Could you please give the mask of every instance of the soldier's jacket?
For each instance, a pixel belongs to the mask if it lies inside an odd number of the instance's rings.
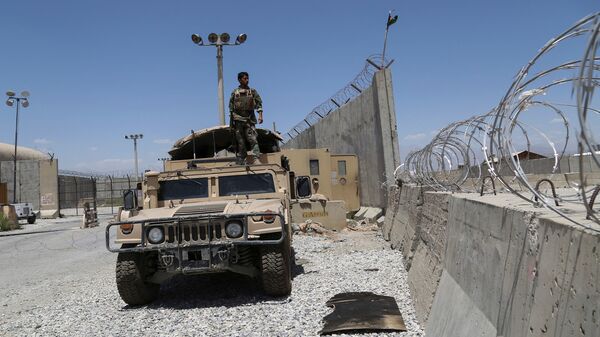
[[[262,112],[262,99],[256,90],[252,88],[246,88],[238,87],[232,92],[229,104],[229,109],[235,121],[247,122],[249,121],[255,125],[257,122],[254,110]]]

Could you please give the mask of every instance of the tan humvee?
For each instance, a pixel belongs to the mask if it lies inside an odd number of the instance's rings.
[[[117,287],[122,299],[130,305],[139,305],[151,302],[158,296],[160,283],[177,274],[195,274],[225,272],[229,271],[260,278],[265,293],[276,296],[288,295],[291,291],[291,233],[289,207],[289,173],[281,164],[269,163],[264,155],[253,165],[238,165],[233,158],[217,158],[193,160],[180,160],[187,162],[187,168],[154,172],[146,172],[143,185],[143,207],[135,207],[135,191],[130,191],[124,196],[126,210],[120,211],[117,221],[109,224],[106,231],[108,250],[119,253],[116,268]]]

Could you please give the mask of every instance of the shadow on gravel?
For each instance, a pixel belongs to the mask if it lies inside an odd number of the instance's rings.
[[[140,308],[153,309],[162,309],[166,308],[183,310],[190,309],[220,307],[234,307],[260,303],[268,303],[276,305],[290,302],[289,296],[283,297],[273,297],[264,295],[259,278],[254,279],[250,277],[234,273],[217,273],[204,275],[178,275],[161,285],[159,298],[147,306],[124,306],[123,310],[132,310]],[[292,278],[305,273],[304,266],[295,263],[292,267]]]
[[[200,275],[179,275],[164,283],[161,287],[159,298],[145,308],[150,309],[162,309],[166,308],[183,310],[190,309],[220,307],[234,307],[265,302],[275,305],[289,303],[289,297],[273,297],[265,295],[262,290],[259,279],[254,279],[246,276],[233,273],[224,273],[222,274]],[[302,266],[294,266],[292,270],[292,278],[305,272]],[[126,306],[122,309],[136,309],[141,307]]]
[[[303,265],[299,264],[294,264],[292,267],[292,279],[293,279],[297,276],[305,273],[305,271]]]

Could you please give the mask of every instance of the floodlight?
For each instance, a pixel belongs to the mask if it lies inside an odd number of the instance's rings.
[[[27,98],[31,95],[30,94],[28,91],[22,91],[21,94],[22,97]]]
[[[192,33],[191,38],[193,42],[194,43],[199,45],[203,45],[203,41],[201,37],[197,34],[193,34]]]
[[[16,95],[17,94],[13,91],[10,90],[6,92],[6,95],[10,97],[12,97]]]
[[[27,99],[23,99],[21,102],[23,107],[26,108],[29,106],[29,103]]]
[[[211,33],[208,35],[208,39],[210,43],[216,43],[218,40],[218,35],[215,33]]]
[[[220,36],[220,38],[221,42],[226,43],[228,43],[230,40],[230,35],[227,33],[222,33]]]
[[[236,40],[236,44],[241,44],[245,42],[247,38],[247,35],[245,34],[241,34],[239,35],[238,35]]]
[[[13,105],[13,100],[9,99],[6,101],[6,105],[10,107],[14,106]]]

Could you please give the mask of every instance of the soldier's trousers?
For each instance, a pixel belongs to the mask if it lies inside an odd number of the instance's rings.
[[[250,148],[255,156],[259,156],[260,152],[257,140],[257,133],[254,124],[247,122],[236,121],[234,124],[235,135],[238,146],[238,157],[245,159],[247,155],[247,149]]]

